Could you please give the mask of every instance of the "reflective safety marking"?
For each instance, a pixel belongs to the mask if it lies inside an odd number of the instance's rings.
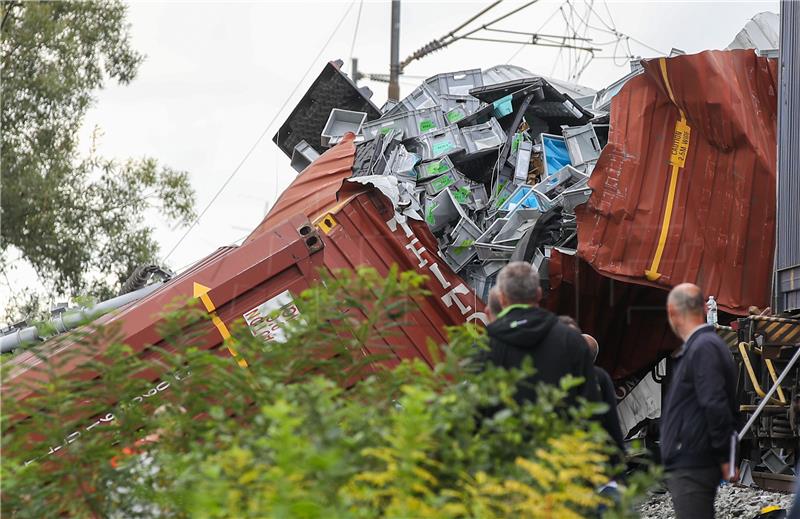
[[[691,130],[683,117],[676,122],[670,159],[670,164],[681,168],[685,167],[685,163],[688,152]]]
[[[646,280],[655,281],[661,277],[659,270],[661,261],[666,244],[674,206],[680,169],[684,167],[689,148],[691,129],[687,122],[683,110],[678,107],[669,81],[665,59],[660,57],[659,62],[661,72],[668,95],[673,104],[678,108],[680,116],[676,122],[670,157],[671,171],[666,203],[660,232],[655,253],[650,268],[645,271]]]
[[[665,246],[671,220],[678,177],[680,171],[678,166],[672,166],[672,169],[667,197],[666,206],[656,251],[652,261],[650,269],[645,271],[646,278],[651,281],[659,279],[661,275],[658,271]]]
[[[200,298],[204,305],[207,311],[211,316],[212,322],[219,332],[223,339],[228,350],[232,357],[236,358],[238,354],[232,345],[232,340],[231,335],[224,322],[218,316],[215,311],[215,306],[208,294],[210,288],[194,281],[193,286],[193,294],[195,298]],[[247,367],[248,365],[244,359],[240,358],[236,360],[241,367]]]

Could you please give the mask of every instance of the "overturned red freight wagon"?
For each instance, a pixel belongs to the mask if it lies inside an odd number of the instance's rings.
[[[385,275],[394,263],[402,270],[415,270],[427,276],[426,287],[432,295],[422,300],[409,300],[413,310],[404,318],[410,323],[400,330],[400,335],[382,339],[391,355],[385,362],[393,364],[404,358],[421,358],[431,364],[427,343],[429,338],[441,343],[446,339],[444,327],[472,320],[484,321],[483,304],[474,293],[437,255],[436,242],[423,222],[409,221],[397,215],[391,202],[376,189],[344,181],[350,176],[355,154],[353,139],[347,139],[321,157],[286,190],[273,210],[241,246],[221,248],[147,296],[97,320],[96,324],[120,324],[122,341],[144,358],[151,354],[151,347],[165,345],[158,331],[165,310],[182,301],[183,306],[191,304],[193,298],[200,298],[216,317],[207,323],[197,346],[214,350],[225,356],[231,355],[223,345],[227,329],[233,322],[243,320],[249,323],[253,332],[271,339],[252,317],[260,307],[276,308],[291,304],[291,294],[298,294],[319,279],[319,268],[333,273],[338,269],[368,265]],[[23,399],[30,396],[36,386],[47,382],[45,372],[35,368],[48,360],[54,368],[50,375],[63,376],[85,361],[101,357],[102,351],[69,355],[78,344],[67,340],[47,342],[18,355],[8,362],[10,371],[2,389],[9,398]],[[152,373],[154,384],[159,374]]]

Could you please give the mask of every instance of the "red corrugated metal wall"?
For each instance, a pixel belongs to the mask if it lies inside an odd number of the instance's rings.
[[[617,380],[636,374],[651,367],[658,360],[679,346],[680,342],[671,330],[666,317],[666,290],[619,281],[599,274],[588,264],[580,259],[553,251],[549,267],[551,291],[547,292],[544,306],[556,313],[575,317],[583,332],[594,336],[600,345],[600,351],[597,362]]]
[[[630,282],[668,288],[685,281],[697,283],[706,294],[715,295],[722,309],[737,314],[745,314],[749,305],[767,306],[769,301],[775,229],[776,132],[777,77],[775,60],[758,57],[750,50],[709,51],[698,54],[645,61],[645,73],[629,81],[612,102],[609,140],[589,181],[594,191],[588,203],[578,208],[579,254],[600,273]]]

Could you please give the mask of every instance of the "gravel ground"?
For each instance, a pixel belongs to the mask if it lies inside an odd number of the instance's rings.
[[[760,489],[729,485],[725,485],[718,490],[715,506],[717,519],[737,518],[746,519],[752,519],[765,507],[775,505],[782,507],[788,511],[793,501],[794,495],[765,491]],[[674,519],[671,500],[668,493],[654,495],[639,509],[642,519]]]

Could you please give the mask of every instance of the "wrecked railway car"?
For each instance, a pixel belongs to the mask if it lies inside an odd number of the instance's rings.
[[[392,264],[426,274],[431,297],[417,303],[403,337],[391,340],[392,363],[411,356],[430,360],[425,339],[445,340],[443,326],[485,320],[482,303],[498,272],[509,260],[531,261],[538,269],[546,292],[543,304],[555,312],[574,316],[583,330],[595,336],[602,347],[598,362],[611,373],[617,385],[621,421],[626,434],[642,434],[642,425],[658,419],[669,354],[680,344],[669,328],[664,310],[667,288],[692,280],[718,299],[725,323],[748,321],[749,306],[767,307],[774,252],[777,90],[776,62],[744,49],[646,60],[614,88],[573,99],[576,90],[510,65],[446,73],[429,78],[403,100],[379,108],[331,61],[273,138],[299,174],[241,246],[223,248],[101,322],[121,322],[125,341],[142,354],[161,341],[156,332],[159,310],[176,298],[207,297],[223,327],[243,318],[257,334],[262,330],[247,317],[290,304],[292,296],[318,278],[317,270],[368,265],[385,274]],[[753,333],[730,344],[740,363],[743,412],[753,405],[772,370],[750,376],[745,359],[764,350]],[[36,354],[18,354],[6,388],[25,398],[22,382],[36,381]],[[785,443],[763,442],[765,425],[752,431],[754,465],[762,465],[767,450],[789,465],[793,460],[778,451]],[[771,414],[771,432],[788,426],[779,420],[791,410],[800,377],[785,381],[782,408]],[[204,345],[227,356],[220,327],[209,323]],[[794,415],[789,415],[789,437],[798,439]],[[778,350],[775,366],[786,365],[786,353]],[[727,337],[740,333],[723,326],[719,332]],[[47,343],[37,348],[57,357],[62,350],[47,351]]]

